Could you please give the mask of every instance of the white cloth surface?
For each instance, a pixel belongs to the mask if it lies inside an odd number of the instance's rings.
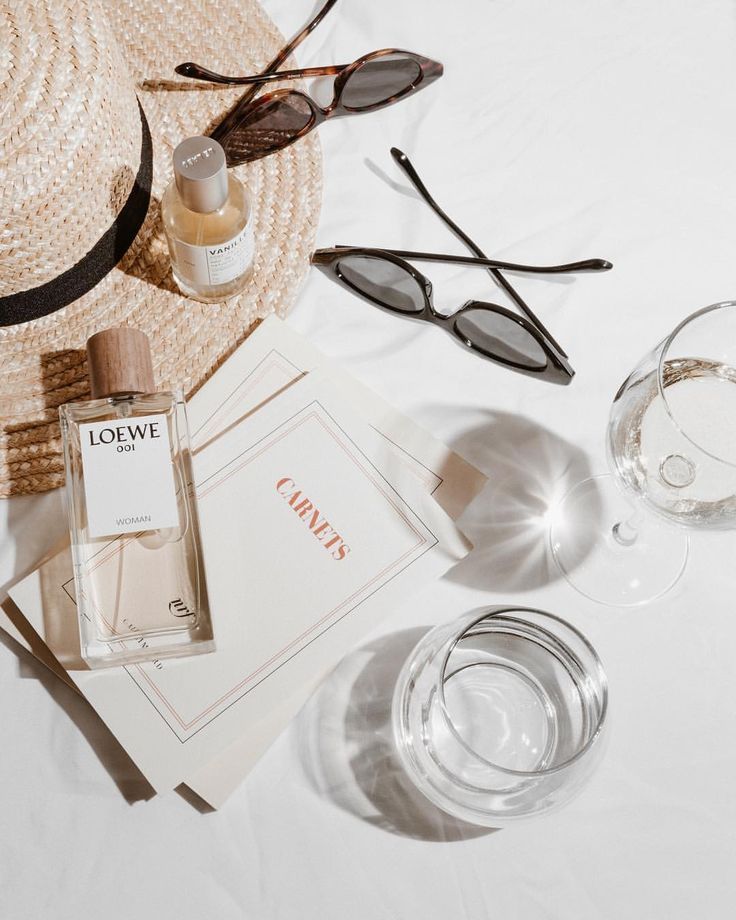
[[[0,643],[1,781],[0,916],[5,920],[316,918],[459,920],[686,920],[734,916],[736,688],[732,534],[694,535],[689,568],[675,591],[645,608],[619,611],[588,602],[549,570],[544,560],[544,503],[587,474],[605,470],[604,433],[612,395],[639,358],[691,311],[735,295],[736,16],[729,0],[566,0],[342,1],[297,53],[301,66],[347,62],[375,47],[406,47],[445,62],[445,77],[415,98],[376,114],[334,120],[320,129],[324,153],[324,201],[318,242],[465,252],[409,187],[388,153],[392,144],[404,148],[441,204],[493,256],[542,264],[599,256],[614,262],[613,272],[571,280],[519,279],[519,287],[570,355],[578,376],[567,389],[530,380],[469,355],[438,330],[386,315],[313,271],[289,321],[324,351],[491,476],[491,482],[464,519],[477,550],[448,576],[390,615],[366,644],[348,657],[219,813],[201,813],[176,792],[145,801],[146,786],[86,705],[7,638]],[[391,674],[421,630],[477,606],[501,602],[534,604],[568,618],[588,635],[603,659],[611,685],[612,729],[606,759],[581,797],[554,815],[497,832],[462,829],[409,794],[387,751],[385,709]],[[0,502],[0,586],[27,570],[65,530],[59,493]],[[484,273],[426,266],[440,307],[454,308],[473,295],[508,303]],[[266,0],[265,7],[286,34],[296,32],[314,7],[308,3]]]

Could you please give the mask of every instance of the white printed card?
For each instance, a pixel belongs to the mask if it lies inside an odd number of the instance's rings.
[[[399,479],[409,472],[424,491],[430,492],[452,517],[457,517],[486,481],[481,473],[398,412],[324,356],[306,340],[275,316],[264,321],[189,402],[189,415],[195,449],[205,450],[217,441],[220,434],[239,425],[245,418],[313,370],[321,367],[350,400],[353,413],[357,411],[383,438],[383,448],[392,454],[391,469],[400,468]],[[324,671],[316,668],[293,692],[271,707],[263,709],[245,731],[228,746],[187,777],[185,782],[214,807],[219,807],[299,709]],[[63,607],[73,598],[71,559],[67,548],[47,562],[21,587],[12,591],[28,621],[12,620],[0,609],[0,625],[56,673],[71,681],[40,636],[54,641],[59,612],[53,613],[55,603]]]
[[[381,616],[396,608],[408,593],[440,575],[466,553],[467,546],[453,524],[381,435],[361,421],[327,376],[314,371],[200,450],[194,462],[217,651],[211,655],[98,671],[72,670],[68,673],[158,791],[179,785],[248,732],[249,725],[335,664]],[[51,591],[37,572],[10,590],[20,610],[44,609]],[[56,586],[52,618],[75,619],[73,594],[66,583]],[[55,653],[54,641],[40,622],[42,636]]]

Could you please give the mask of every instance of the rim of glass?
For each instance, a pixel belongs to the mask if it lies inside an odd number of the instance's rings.
[[[595,649],[586,637],[567,621],[549,612],[529,607],[504,607],[499,609],[489,608],[464,626],[461,632],[455,634],[449,644],[441,666],[438,697],[443,717],[450,731],[465,751],[482,764],[507,775],[521,777],[549,776],[564,770],[582,758],[593,746],[601,735],[608,711],[608,681],[600,659]],[[447,708],[444,687],[449,658],[460,640],[475,626],[484,620],[500,618],[509,613],[531,613],[540,615],[561,625],[574,634],[591,654],[596,672],[600,682],[601,694],[601,705],[600,714],[595,729],[584,745],[566,760],[549,768],[527,771],[505,767],[486,758],[470,747],[456,728]],[[552,636],[558,643],[562,640],[531,621],[526,621],[528,625]]]
[[[714,303],[694,312],[681,321],[664,341],[660,347],[661,351],[657,367],[657,386],[668,416],[679,433],[699,451],[718,462],[731,466],[736,466],[736,462],[719,456],[706,449],[696,440],[687,433],[681,425],[672,410],[666,394],[666,389],[663,384],[664,376],[664,367],[669,352],[674,341],[684,328],[705,314],[719,310],[736,307],[736,300],[731,300]]]

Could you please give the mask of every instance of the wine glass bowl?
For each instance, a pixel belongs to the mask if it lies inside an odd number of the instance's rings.
[[[710,529],[728,529],[736,526],[736,302],[729,301],[706,307],[684,320],[633,372],[619,390],[614,401],[608,431],[608,450],[612,470],[624,488],[643,501],[647,509],[674,523],[688,527]]]
[[[607,453],[611,474],[586,480],[573,488],[551,514],[550,547],[557,566],[571,585],[591,599],[615,606],[636,606],[663,595],[677,582],[685,569],[689,550],[688,532],[695,529],[731,529],[736,527],[736,301],[725,301],[705,307],[686,318],[656,347],[646,355],[620,387],[612,404],[607,433]]]

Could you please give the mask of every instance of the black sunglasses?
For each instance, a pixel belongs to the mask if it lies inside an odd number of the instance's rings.
[[[338,0],[329,0],[298,36],[283,49],[262,74],[238,77],[224,76],[192,62],[180,64],[175,69],[176,73],[189,78],[228,85],[253,85],[210,135],[224,147],[228,166],[234,166],[267,156],[294,143],[329,118],[376,111],[426,87],[444,72],[440,63],[413,52],[392,48],[373,51],[348,64],[276,72],[288,56],[319,23]],[[333,101],[324,108],[306,93],[292,89],[280,89],[252,101],[261,85],[288,80],[327,75],[335,76]]]
[[[431,281],[405,260],[437,262],[529,273],[549,274],[606,270],[611,267],[610,263],[597,259],[552,266],[534,266],[493,260],[432,253],[359,247],[338,246],[333,248],[317,250],[312,257],[312,263],[322,269],[328,268],[344,285],[363,298],[392,312],[439,325],[455,336],[467,347],[494,361],[530,374],[539,374],[560,383],[568,383],[574,373],[565,360],[558,358],[556,351],[528,320],[499,305],[470,300],[449,316],[438,313],[433,305]]]
[[[500,270],[547,274],[609,270],[613,265],[606,260],[593,259],[553,266],[533,266],[488,259],[480,249],[440,208],[429,193],[406,155],[393,147],[392,155],[409,177],[426,202],[475,254],[475,258],[432,253],[373,248],[339,246],[317,250],[312,257],[312,263],[332,276],[362,298],[391,312],[439,325],[466,347],[488,359],[518,372],[560,384],[569,384],[574,374],[567,355],[502,274]],[[449,316],[439,314],[433,306],[431,281],[405,260],[438,262],[486,268],[526,316],[521,316],[499,305],[472,300]]]

